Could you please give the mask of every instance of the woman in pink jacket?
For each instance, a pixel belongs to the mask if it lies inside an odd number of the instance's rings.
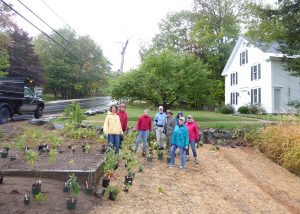
[[[189,160],[189,147],[191,146],[193,154],[195,161],[196,164],[199,164],[199,162],[197,158],[196,146],[195,145],[199,140],[199,130],[197,125],[194,121],[192,116],[190,114],[187,118],[187,122],[186,125],[188,129],[189,139],[189,145],[187,150],[186,151],[186,160]]]

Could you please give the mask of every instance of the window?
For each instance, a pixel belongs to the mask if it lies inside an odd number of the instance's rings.
[[[233,93],[231,93],[230,96],[231,96],[230,103],[232,105],[238,105],[238,99],[239,93],[235,92]]]
[[[33,97],[33,95],[31,91],[27,88],[24,88],[24,97]]]
[[[257,88],[255,89],[251,89],[251,104],[261,104],[261,88]]]
[[[248,63],[248,50],[246,50],[242,52],[240,54],[240,66]]]
[[[238,83],[238,73],[236,72],[234,73],[232,73],[231,76],[231,85],[237,85]]]
[[[261,64],[256,64],[258,65],[251,66],[251,81],[261,79]]]

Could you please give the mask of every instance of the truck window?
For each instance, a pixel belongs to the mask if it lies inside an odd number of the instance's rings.
[[[27,88],[24,88],[24,97],[33,97],[33,95],[31,91]]]

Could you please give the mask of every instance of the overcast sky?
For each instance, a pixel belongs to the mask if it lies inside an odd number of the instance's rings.
[[[100,45],[103,50],[104,54],[113,65],[113,70],[118,70],[120,66],[122,44],[129,38],[129,43],[126,51],[125,58],[124,71],[137,66],[140,62],[138,52],[141,44],[150,42],[152,38],[158,31],[158,23],[170,12],[191,9],[193,0],[42,0],[47,4],[69,24],[80,35],[89,35]],[[53,14],[41,0],[20,0],[43,19],[51,26],[57,29],[65,25],[60,19]],[[43,24],[28,11],[16,0],[5,0],[12,4],[15,9],[42,29],[48,33],[51,31],[47,26]],[[25,30],[29,32],[31,36],[35,36],[40,32],[36,30],[20,17],[16,16],[18,24]]]

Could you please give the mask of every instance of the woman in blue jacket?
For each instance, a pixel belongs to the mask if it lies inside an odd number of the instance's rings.
[[[180,167],[182,170],[185,166],[185,149],[187,149],[189,144],[189,139],[188,130],[185,124],[185,119],[184,117],[180,117],[177,125],[176,126],[172,135],[171,144],[171,162],[169,166],[172,167],[174,167],[175,163],[175,153],[178,147],[180,151],[180,158],[181,160]]]

